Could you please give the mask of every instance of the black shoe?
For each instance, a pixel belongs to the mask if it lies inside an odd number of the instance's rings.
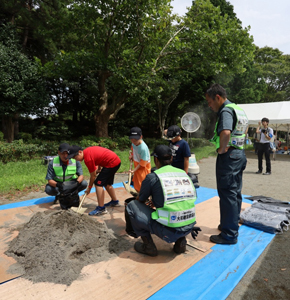
[[[153,257],[158,255],[158,252],[156,246],[153,241],[151,235],[149,239],[149,237],[141,236],[143,243],[141,242],[136,242],[134,245],[134,247],[135,251],[140,252],[138,253],[146,254]]]
[[[263,173],[263,175],[271,175],[271,172],[265,172],[267,173]]]
[[[221,231],[222,231],[221,224],[218,225],[218,230]]]
[[[180,254],[185,252],[186,250],[186,244],[187,242],[185,237],[182,237],[178,239],[175,243],[173,249],[175,253]]]
[[[261,174],[262,172],[262,170],[259,170],[255,173],[257,174]]]
[[[217,244],[235,244],[237,243],[237,239],[231,240],[224,239],[221,235],[221,234],[217,235],[214,235],[210,236],[210,241]]]
[[[54,204],[56,204],[59,200],[59,195],[57,195],[56,194],[55,199],[53,203]]]

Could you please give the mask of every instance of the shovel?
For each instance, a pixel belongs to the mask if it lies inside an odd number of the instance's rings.
[[[132,168],[132,159],[130,162],[129,176],[128,179],[128,183],[122,182],[126,191],[135,197],[139,194],[138,193],[135,189],[130,186],[131,182],[132,172],[131,174]]]
[[[86,208],[82,208],[82,205],[87,195],[86,193],[85,193],[82,198],[80,203],[78,207],[71,207],[71,211],[72,210],[78,213],[83,214],[85,212]]]

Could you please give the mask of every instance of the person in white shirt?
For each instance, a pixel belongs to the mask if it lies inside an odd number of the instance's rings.
[[[263,118],[258,124],[258,128],[256,129],[256,133],[260,133],[261,135],[258,151],[258,170],[255,174],[261,174],[263,170],[262,161],[263,163],[263,154],[265,154],[266,166],[266,172],[262,174],[265,175],[270,175],[271,173],[270,149],[270,141],[274,134],[272,128],[268,127],[269,122],[269,118]]]

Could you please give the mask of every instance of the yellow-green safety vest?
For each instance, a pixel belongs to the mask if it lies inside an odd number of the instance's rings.
[[[230,104],[225,105],[225,107],[229,107],[229,108],[235,111],[237,117],[237,121],[235,127],[235,128],[231,133],[229,142],[227,146],[229,147],[232,146],[238,149],[243,149],[246,136],[245,132],[246,132],[248,125],[248,119],[244,111],[240,107],[233,103]],[[217,150],[220,146],[220,138],[217,132],[218,123],[218,119],[215,126],[214,134],[213,138],[209,141],[216,145]]]
[[[165,166],[161,168],[154,171],[160,180],[163,191],[164,197],[164,206],[161,208],[157,208],[156,211],[152,212],[151,217],[158,222],[166,226],[171,227],[181,227],[190,224],[195,223],[196,218],[195,211],[196,191],[194,186],[191,180],[184,170],[170,166]]]
[[[59,182],[70,181],[70,180],[78,178],[78,177],[76,174],[77,169],[76,164],[76,160],[72,159],[70,161],[66,168],[65,175],[63,172],[63,168],[61,164],[60,165],[60,160],[59,156],[58,156],[53,159],[53,168],[56,176],[54,178],[55,181]]]

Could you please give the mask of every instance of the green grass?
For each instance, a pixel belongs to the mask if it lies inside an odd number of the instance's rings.
[[[12,193],[16,191],[23,191],[29,189],[37,189],[47,183],[45,179],[47,167],[43,164],[41,159],[33,159],[26,162],[12,162],[5,164],[1,164],[0,183],[0,194],[8,193]]]
[[[48,182],[45,180],[47,168],[47,165],[44,165],[42,159],[33,159],[26,162],[12,162],[5,164],[1,164],[0,183],[0,195],[7,194],[12,195],[19,191],[23,192],[39,190],[44,190],[44,186]],[[192,149],[196,155],[196,159],[199,160],[205,157],[211,156],[216,154],[214,146],[203,146],[205,147],[196,148]],[[129,162],[128,158],[129,154],[129,149],[124,151],[118,150],[115,151],[120,158],[122,163],[120,168],[118,172],[124,173],[129,170]],[[89,173],[83,161],[82,164],[83,171],[85,178],[89,178]],[[155,166],[153,161],[153,157],[151,157],[151,163],[152,167]]]

